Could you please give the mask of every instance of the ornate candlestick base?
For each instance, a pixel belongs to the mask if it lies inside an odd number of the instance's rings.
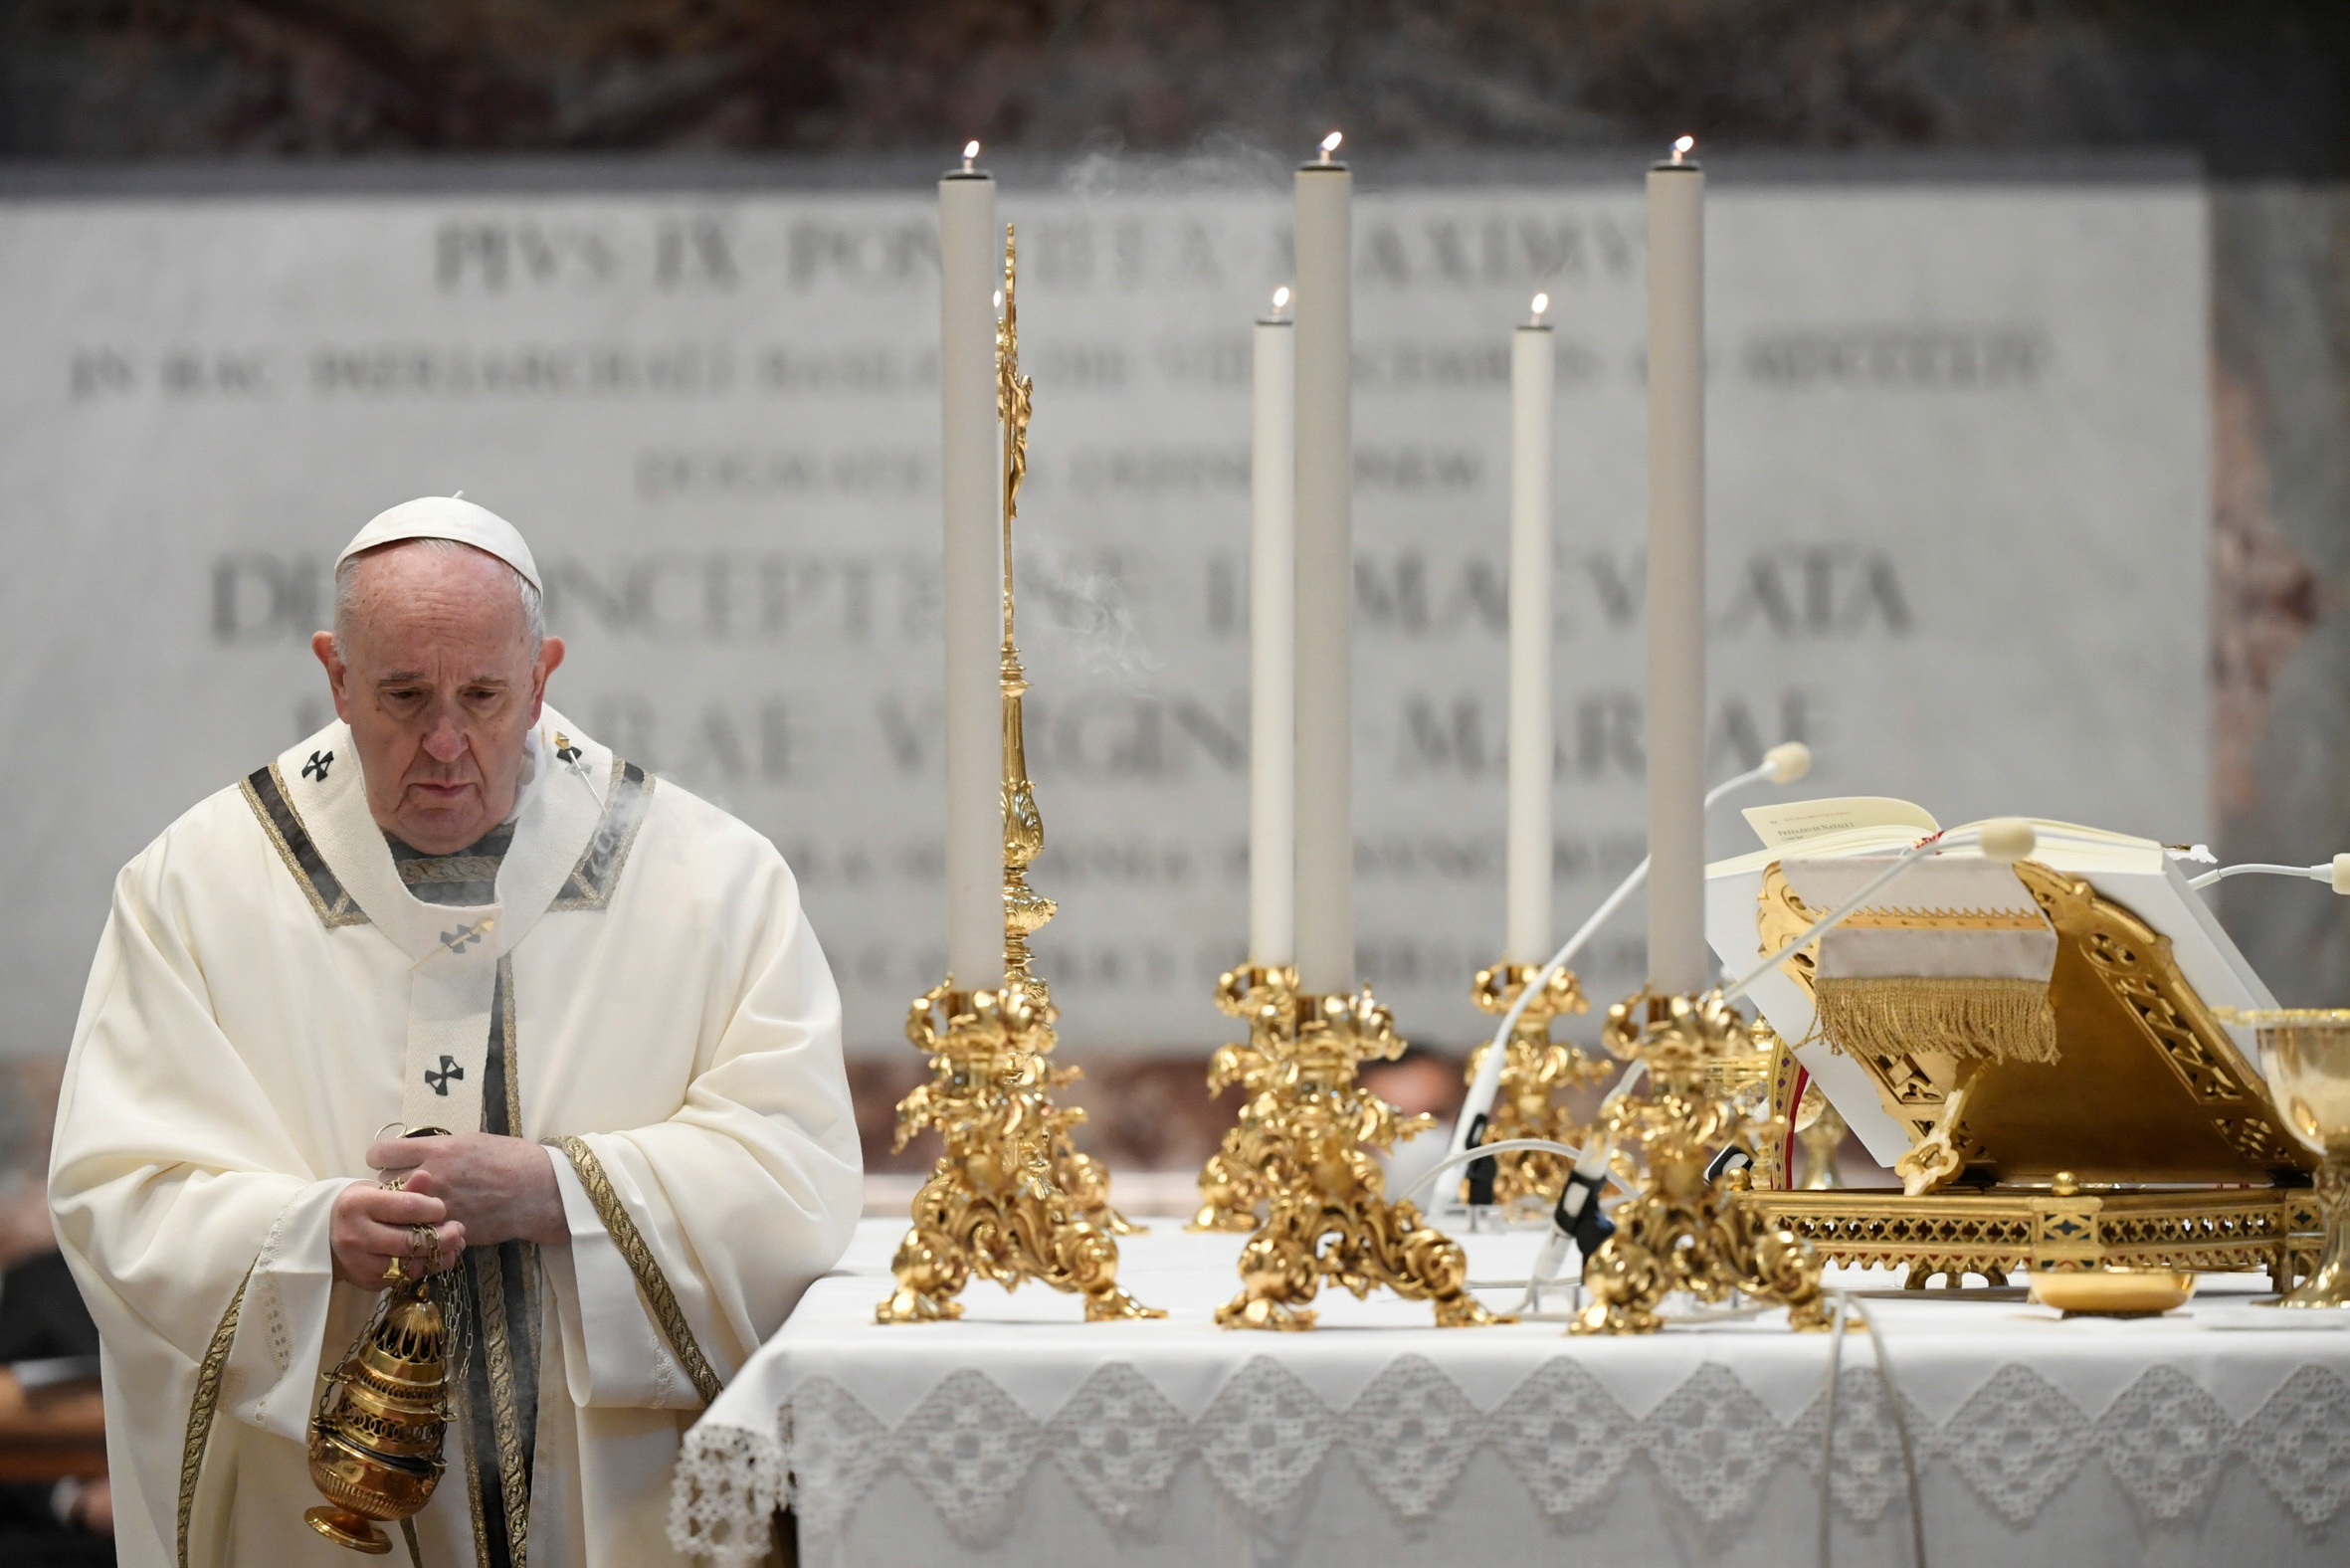
[[[1434,1304],[1440,1327],[1509,1321],[1486,1310],[1469,1291],[1461,1246],[1422,1222],[1415,1204],[1387,1201],[1381,1171],[1359,1144],[1384,1149],[1431,1124],[1427,1116],[1407,1118],[1355,1082],[1359,1061],[1397,1057],[1403,1048],[1389,1014],[1365,989],[1357,996],[1273,993],[1270,987],[1252,1023],[1252,1045],[1265,1060],[1261,1113],[1250,1121],[1266,1213],[1240,1255],[1242,1292],[1215,1313],[1221,1327],[1293,1330],[1311,1328],[1316,1315],[1308,1306],[1326,1277],[1363,1297],[1377,1284]]]
[[[1605,1077],[1609,1070],[1573,1045],[1550,1039],[1554,1019],[1589,1011],[1574,972],[1560,968],[1541,992],[1530,998],[1508,1041],[1497,1088],[1480,1143],[1539,1137],[1579,1147],[1585,1131],[1554,1095]],[[1540,1151],[1521,1151],[1492,1157],[1496,1169],[1492,1201],[1501,1207],[1532,1207],[1547,1213],[1562,1191],[1568,1167],[1559,1157]],[[1535,965],[1504,963],[1476,972],[1471,996],[1479,1010],[1490,1016],[1504,1016],[1540,971]],[[1466,1078],[1473,1085],[1490,1045],[1488,1041],[1471,1054],[1466,1069]]]
[[[946,1148],[912,1204],[912,1225],[891,1263],[898,1288],[875,1312],[881,1324],[959,1318],[958,1294],[974,1274],[1012,1288],[1029,1279],[1084,1295],[1086,1320],[1163,1316],[1164,1312],[1139,1305],[1116,1285],[1117,1248],[1110,1236],[1088,1220],[1056,1171],[1056,1147],[1072,1117],[1052,1104],[1046,1053],[1052,1048],[1055,1010],[1020,988],[966,992],[940,986],[916,1000],[908,1011],[907,1038],[931,1057],[932,1078],[911,1090],[897,1108],[896,1147],[924,1125],[938,1126]]]
[[[1204,1202],[1186,1229],[1196,1231],[1250,1232],[1257,1228],[1266,1199],[1266,1126],[1274,1109],[1270,1092],[1277,1041],[1295,1015],[1296,977],[1292,967],[1250,965],[1220,975],[1216,1000],[1221,1011],[1248,1024],[1249,1040],[1220,1047],[1211,1059],[1206,1080],[1211,1096],[1239,1083],[1246,1096],[1238,1117],[1204,1165],[1198,1183]]]
[[[1584,1282],[1591,1302],[1570,1326],[1571,1334],[1652,1333],[1665,1326],[1656,1307],[1672,1290],[1718,1301],[1734,1290],[1789,1306],[1791,1327],[1825,1329],[1832,1316],[1819,1288],[1821,1265],[1809,1245],[1759,1219],[1757,1209],[1734,1201],[1749,1185],[1742,1170],[1712,1184],[1705,1175],[1710,1151],[1739,1134],[1740,1117],[1718,1085],[1726,1068],[1754,1052],[1747,1026],[1715,991],[1698,998],[1659,997],[1644,991],[1611,1009],[1602,1037],[1613,1055],[1646,1060],[1649,1078],[1641,1092],[1616,1099],[1604,1107],[1596,1131],[1639,1158],[1639,1191],[1612,1212],[1616,1231],[1585,1264]]]

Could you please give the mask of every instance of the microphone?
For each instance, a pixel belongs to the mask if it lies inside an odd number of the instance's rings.
[[[2223,868],[2189,879],[2189,886],[2200,889],[2230,878],[2243,875],[2265,875],[2310,880],[2328,883],[2336,894],[2350,895],[2350,853],[2336,855],[2331,862],[2305,867],[2255,863],[2244,863]]]

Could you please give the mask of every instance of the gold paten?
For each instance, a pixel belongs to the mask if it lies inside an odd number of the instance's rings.
[[[2038,1304],[2057,1309],[2067,1318],[2078,1316],[2138,1317],[2159,1315],[2183,1305],[2194,1295],[2198,1276],[2185,1270],[2106,1269],[2032,1273],[2029,1281],[2030,1298]]]
[[[1415,1204],[1386,1200],[1380,1168],[1361,1146],[1385,1149],[1432,1124],[1428,1116],[1407,1117],[1356,1083],[1359,1062],[1394,1059],[1404,1048],[1388,1013],[1365,989],[1357,995],[1318,995],[1267,988],[1252,1027],[1252,1049],[1264,1058],[1261,1112],[1251,1125],[1262,1172],[1263,1219],[1240,1253],[1241,1293],[1215,1313],[1220,1326],[1293,1331],[1312,1327],[1316,1314],[1307,1306],[1326,1278],[1362,1297],[1378,1284],[1433,1303],[1439,1326],[1468,1326],[1510,1320],[1487,1311],[1468,1290],[1465,1255],[1458,1244],[1422,1222]]]
[[[931,1076],[897,1106],[895,1148],[926,1126],[937,1126],[946,1147],[912,1204],[912,1225],[892,1260],[897,1289],[876,1309],[879,1323],[950,1319],[962,1315],[956,1297],[974,1274],[1012,1288],[1029,1278],[1084,1295],[1087,1320],[1164,1316],[1117,1288],[1115,1235],[1135,1229],[1109,1203],[1107,1171],[1074,1146],[1074,1130],[1085,1112],[1057,1104],[1052,1091],[1079,1078],[1078,1068],[1052,1066],[1058,1014],[1046,982],[1035,973],[1028,938],[1053,917],[1057,905],[1029,887],[1026,872],[1044,846],[1044,829],[1025,761],[1023,698],[1028,687],[1015,641],[1013,525],[1025,473],[1034,383],[1018,369],[1015,236],[1006,228],[1003,308],[997,339],[997,388],[1003,447],[1001,652],[1005,977],[1001,990],[962,990],[950,980],[913,1001],[905,1028],[909,1042],[929,1056]]]
[[[875,1311],[878,1323],[897,1323],[958,1318],[963,1310],[956,1297],[974,1274],[1013,1289],[1031,1278],[1083,1296],[1086,1320],[1163,1316],[1137,1303],[1116,1285],[1117,1248],[1113,1237],[1087,1221],[1055,1174],[1053,1151],[1065,1112],[1052,1105],[1047,1055],[1054,1045],[1052,1004],[1035,1002],[1025,989],[958,991],[941,985],[911,1005],[906,1028],[909,1041],[930,1055],[931,1078],[900,1101],[895,1119],[897,1148],[924,1125],[937,1126],[946,1147],[912,1204],[912,1224],[891,1262],[897,1288]]]
[[[451,1410],[448,1371],[455,1359],[450,1328],[452,1316],[436,1298],[444,1288],[419,1279],[387,1291],[337,1370],[327,1378],[311,1427],[308,1448],[308,1475],[329,1504],[308,1509],[302,1517],[315,1532],[338,1544],[366,1554],[387,1554],[391,1543],[376,1521],[406,1520],[426,1506],[443,1472],[443,1441]]]
[[[2350,1009],[2280,1009],[2226,1012],[2227,1021],[2255,1028],[2265,1081],[2288,1130],[2320,1159],[2315,1176],[2315,1192],[2323,1214],[2324,1242],[2303,1283],[2276,1304],[2297,1308],[2350,1306]]]
[[[1742,1118],[1721,1082],[1749,1074],[1758,1052],[1748,1027],[1715,990],[1699,998],[1656,996],[1644,991],[1610,1009],[1602,1040],[1616,1057],[1647,1063],[1647,1079],[1639,1091],[1606,1101],[1593,1131],[1636,1158],[1640,1171],[1636,1192],[1612,1212],[1616,1230],[1587,1261],[1582,1281],[1590,1301],[1569,1327],[1573,1334],[1648,1333],[1665,1326],[1657,1307],[1674,1290],[1717,1302],[1734,1291],[1788,1307],[1791,1326],[1801,1330],[1826,1328],[1832,1315],[1820,1289],[1821,1263],[1807,1244],[1742,1202],[1750,1179],[1745,1171],[1708,1183],[1705,1172],[1712,1153],[1740,1134]]]
[[[1555,970],[1544,989],[1530,998],[1507,1043],[1498,1084],[1481,1142],[1540,1137],[1579,1148],[1585,1131],[1557,1095],[1607,1077],[1610,1070],[1570,1044],[1550,1038],[1554,1019],[1587,1012],[1589,1005],[1572,970]],[[1502,1208],[1549,1210],[1562,1191],[1568,1166],[1557,1156],[1538,1150],[1495,1155],[1494,1202]],[[1477,972],[1471,991],[1476,1007],[1489,1016],[1504,1016],[1541,970],[1535,965],[1503,963]],[[1473,1051],[1465,1070],[1468,1082],[1474,1083],[1490,1041]]]
[[[2170,940],[2081,880],[2026,859],[2013,867],[2059,938],[2049,991],[2060,1049],[2052,1063],[1968,1060],[1930,1051],[1849,1053],[1870,1077],[1886,1109],[1910,1130],[1914,1146],[1902,1172],[1918,1198],[1954,1184],[2041,1186],[2064,1169],[2086,1183],[2297,1183],[2314,1161],[2280,1125],[2257,1076],[2176,965]],[[1774,951],[1815,920],[1775,864],[1766,870],[1760,897],[1758,952]],[[1936,925],[1956,918],[1939,911],[1861,911],[1865,919]],[[1817,946],[1791,956],[1780,967],[1811,993]]]
[[[1269,1194],[1265,1175],[1268,1158],[1267,1130],[1277,1108],[1271,1092],[1277,1051],[1273,1041],[1295,1015],[1296,975],[1292,967],[1250,965],[1220,975],[1216,1000],[1220,1011],[1247,1024],[1249,1039],[1221,1046],[1212,1056],[1206,1079],[1211,1096],[1238,1084],[1245,1096],[1234,1126],[1226,1131],[1218,1150],[1206,1160],[1199,1178],[1202,1205],[1186,1229],[1197,1231],[1250,1232],[1260,1224]]]

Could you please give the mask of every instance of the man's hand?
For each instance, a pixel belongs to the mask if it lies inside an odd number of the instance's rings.
[[[363,1180],[346,1186],[334,1201],[330,1223],[330,1238],[335,1279],[374,1291],[391,1282],[386,1270],[393,1259],[401,1259],[413,1277],[415,1264],[424,1264],[428,1273],[450,1268],[467,1243],[465,1226],[450,1220],[443,1200],[422,1192],[396,1190]],[[416,1226],[431,1226],[433,1250],[429,1258],[420,1257]]]
[[[462,1228],[466,1246],[488,1246],[514,1239],[552,1245],[564,1242],[569,1235],[549,1150],[528,1140],[478,1132],[382,1140],[368,1150],[367,1160],[390,1176],[405,1176],[406,1193],[430,1195],[445,1205],[448,1217]]]

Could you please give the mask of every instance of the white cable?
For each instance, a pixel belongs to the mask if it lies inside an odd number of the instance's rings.
[[[1421,1194],[1448,1171],[1485,1157],[1516,1152],[1543,1152],[1561,1155],[1572,1161],[1581,1157],[1579,1148],[1543,1138],[1520,1138],[1501,1140],[1451,1153],[1422,1173],[1396,1197],[1396,1201],[1419,1201]]]
[[[2329,862],[2306,867],[2258,863],[2244,863],[2226,867],[2189,879],[2189,886],[2199,889],[2209,886],[2227,879],[2244,875],[2263,875],[2309,880],[2328,883],[2337,893],[2350,894],[2350,854],[2341,854]]]
[[[1887,1409],[1894,1427],[1903,1464],[1910,1518],[1914,1568],[1927,1568],[1919,1472],[1899,1390],[1895,1383],[1881,1330],[1864,1299],[1855,1296],[1853,1301],[1869,1336]]]
[[[1462,1153],[1477,1116],[1489,1114],[1497,1092],[1508,1042],[1532,997],[1546,990],[1556,973],[1567,966],[1611,915],[1644,883],[1651,865],[1646,856],[1519,993],[1497,1027],[1453,1129],[1448,1156]],[[1738,789],[1759,782],[1793,783],[1808,775],[1812,760],[1810,750],[1799,741],[1787,741],[1771,748],[1760,765],[1715,786],[1704,798],[1707,809]],[[1435,1214],[1451,1209],[1454,1199],[1450,1193],[1438,1199]]]
[[[1818,1554],[1819,1568],[1831,1568],[1831,1528],[1833,1504],[1834,1437],[1843,1345],[1851,1302],[1849,1291],[1833,1290],[1836,1305],[1830,1330],[1831,1342],[1826,1386],[1823,1395],[1824,1412],[1819,1491]]]
[[[1554,1211],[1552,1223],[1532,1269],[1526,1290],[1518,1309],[1521,1314],[1539,1309],[1541,1290],[1556,1283],[1571,1236],[1558,1227]],[[1585,1203],[1596,1201],[1596,1183],[1608,1176],[1613,1152],[1610,1142],[1604,1137],[1591,1139],[1577,1157],[1574,1173],[1584,1184],[1583,1191],[1594,1194]],[[1646,1074],[1646,1059],[1635,1060],[1602,1101],[1601,1113],[1636,1087]]]

